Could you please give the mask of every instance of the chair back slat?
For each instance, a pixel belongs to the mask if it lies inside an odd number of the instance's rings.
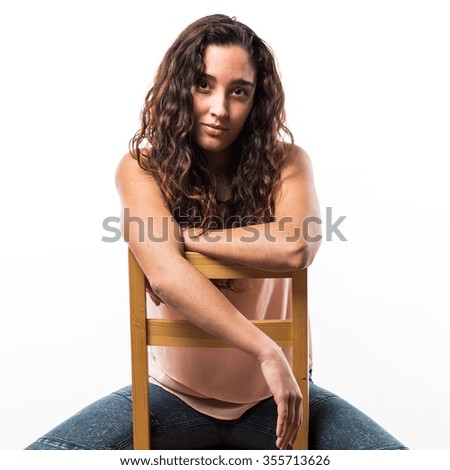
[[[194,252],[186,252],[185,255],[186,259],[190,262],[209,279],[234,279],[257,278],[288,278],[292,277],[292,272],[284,272],[268,271],[241,265],[223,260],[220,260],[213,258]]]
[[[204,347],[233,347],[232,344],[218,338],[186,320],[147,319],[147,344],[154,346]],[[279,346],[288,346],[292,345],[292,323],[288,320],[264,320],[251,322],[276,342]]]

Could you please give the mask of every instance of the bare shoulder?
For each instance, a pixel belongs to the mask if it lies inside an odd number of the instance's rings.
[[[286,147],[287,157],[283,172],[287,176],[293,173],[312,174],[312,164],[311,159],[306,151],[301,147],[297,145],[293,144],[285,144]]]
[[[139,166],[138,161],[130,153],[126,153],[120,160],[116,169],[115,178],[116,186],[119,191],[123,184],[127,182],[138,183],[143,182],[148,185],[155,182],[149,173]]]
[[[117,190],[122,199],[129,201],[133,200],[136,202],[153,200],[153,202],[162,201],[162,196],[161,191],[155,181],[149,173],[140,167],[136,159],[130,153],[126,153],[120,160],[117,167],[115,177],[115,182]]]
[[[116,171],[116,185],[120,184],[124,179],[130,179],[128,178],[136,179],[148,177],[148,175],[139,165],[137,161],[130,153],[126,153],[120,160],[117,166]]]

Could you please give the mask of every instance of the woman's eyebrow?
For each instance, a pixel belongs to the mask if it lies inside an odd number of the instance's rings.
[[[233,85],[248,86],[255,88],[255,83],[251,81],[247,80],[243,78],[238,78],[231,80],[231,82],[229,82]],[[203,74],[203,78],[207,79],[213,82],[217,81],[215,77],[211,75],[207,74]]]
[[[240,78],[232,81],[232,84],[236,85],[247,86],[255,87],[255,83],[241,78]]]

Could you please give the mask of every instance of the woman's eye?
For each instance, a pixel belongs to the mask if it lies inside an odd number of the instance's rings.
[[[245,96],[247,94],[245,90],[239,88],[235,88],[237,89],[234,89],[233,93],[238,96]]]
[[[202,90],[204,90],[208,89],[208,83],[205,81],[200,81],[198,84],[198,88]]]

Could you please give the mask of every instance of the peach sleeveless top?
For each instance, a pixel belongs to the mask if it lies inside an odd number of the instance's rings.
[[[259,363],[254,357],[236,348],[153,347],[149,348],[150,382],[158,385],[177,396],[197,411],[221,419],[236,419],[258,402],[272,395],[263,377]],[[249,319],[289,319],[292,313],[291,294],[291,279],[245,279],[236,281],[236,285],[242,292],[234,292],[227,289],[220,290],[236,308]],[[147,306],[148,316],[154,318],[182,319],[181,315],[163,304],[157,307],[148,297]],[[291,348],[282,348],[290,363],[292,363]],[[312,365],[311,348],[309,344],[309,353],[310,369]]]

